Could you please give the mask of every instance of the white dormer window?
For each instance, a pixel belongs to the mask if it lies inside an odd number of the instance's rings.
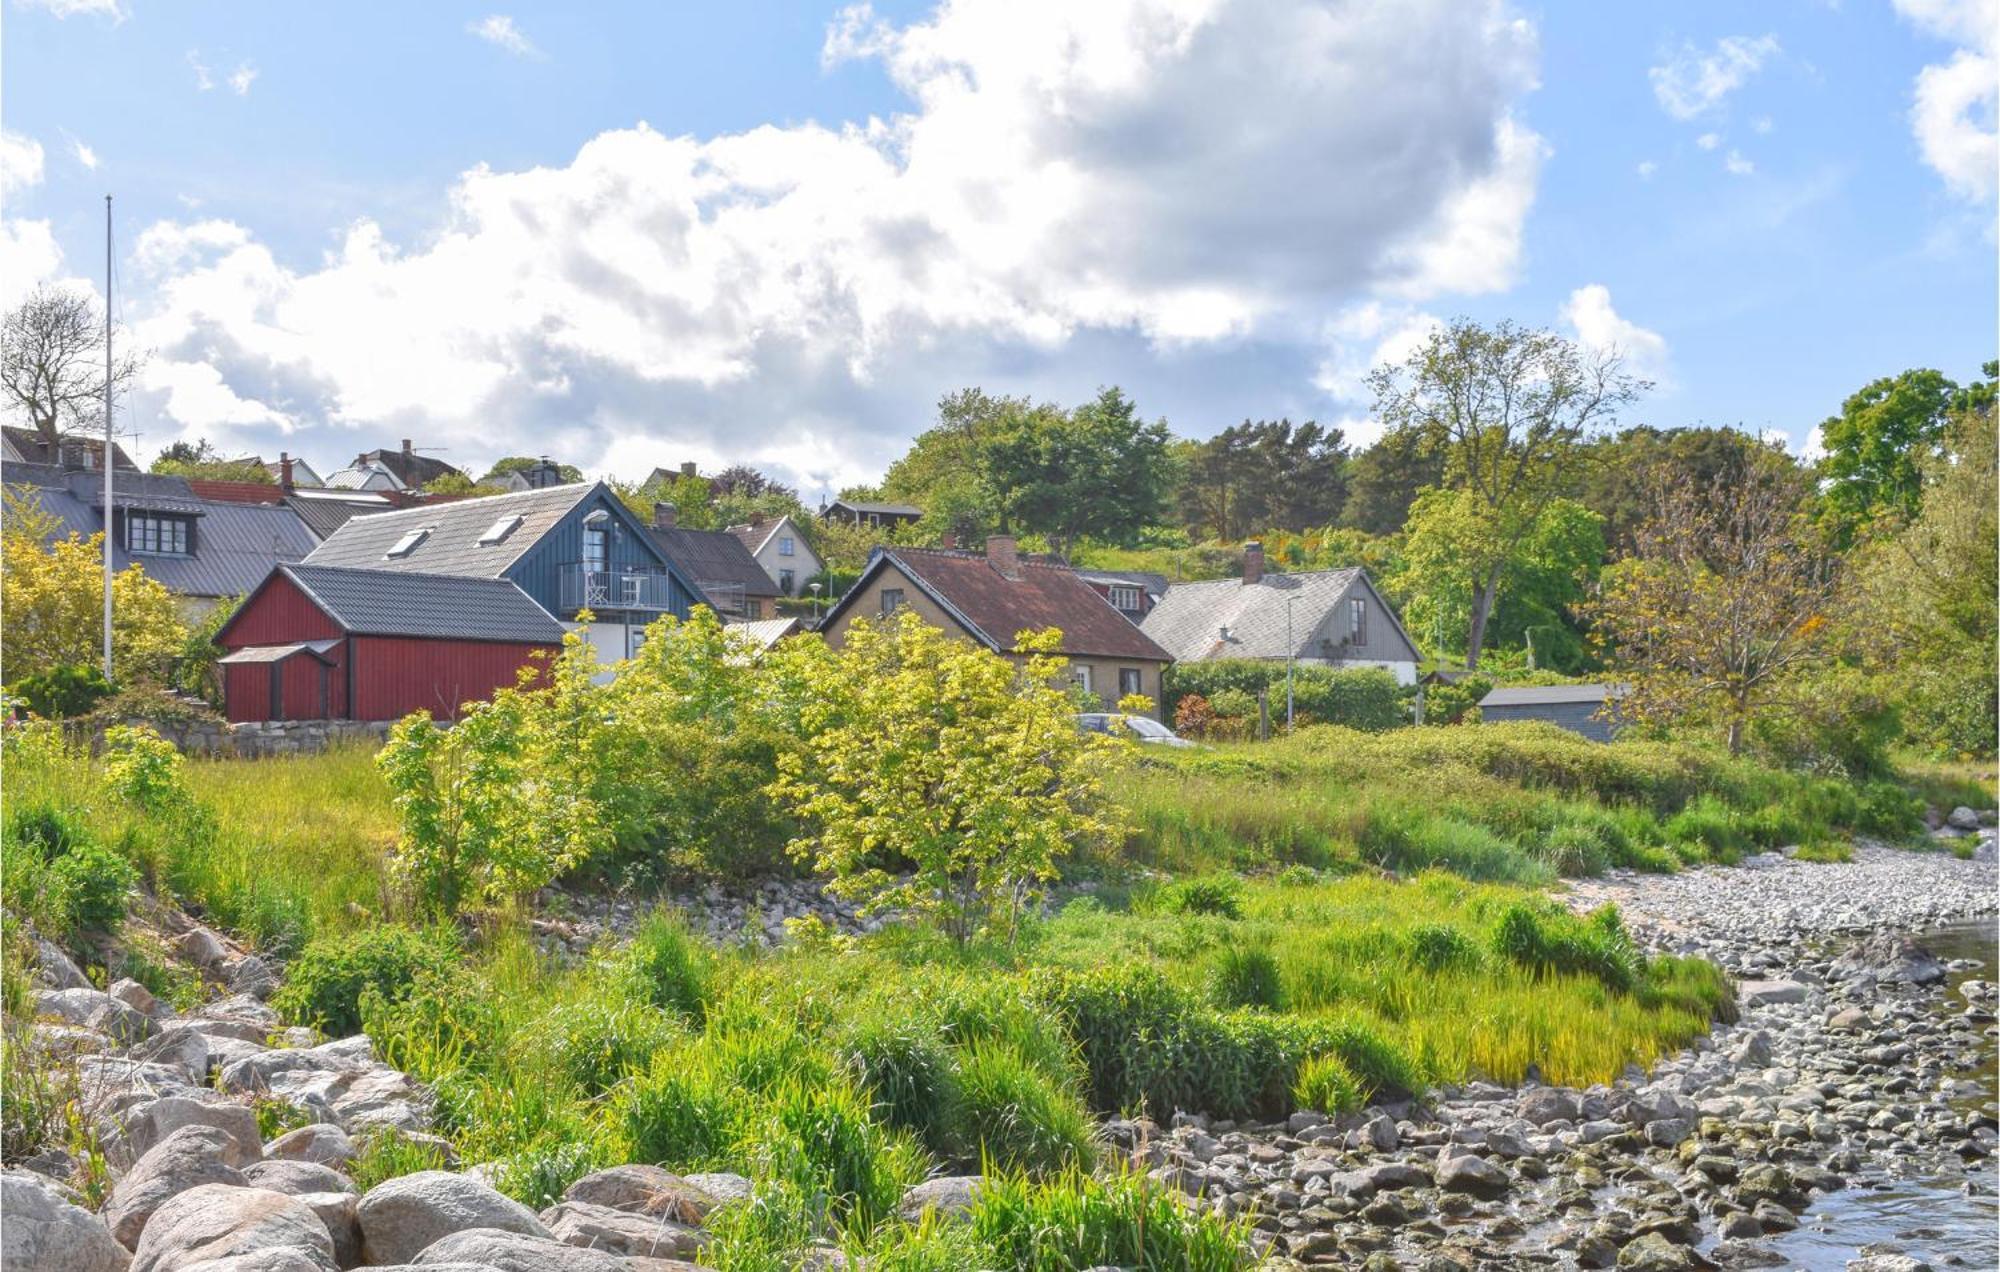
[[[523,523],[522,515],[508,515],[497,519],[477,541],[481,546],[496,544],[502,541]]]
[[[431,527],[421,527],[407,533],[392,546],[385,554],[385,559],[397,559],[409,557],[431,533]]]

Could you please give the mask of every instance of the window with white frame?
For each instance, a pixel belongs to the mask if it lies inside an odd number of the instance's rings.
[[[1365,598],[1354,598],[1349,601],[1350,611],[1350,635],[1351,643],[1358,646],[1367,643],[1367,612]]]
[[[1113,585],[1109,589],[1109,600],[1113,607],[1122,611],[1133,612],[1141,608],[1141,590],[1134,586]]]
[[[133,511],[126,515],[126,550],[131,553],[150,555],[189,555],[192,535],[192,519],[188,517]]]
[[[1140,668],[1119,668],[1119,692],[1121,698],[1142,693],[1142,673]]]
[[[1094,692],[1093,677],[1093,668],[1086,664],[1077,664],[1072,669],[1075,682],[1079,689],[1086,693]]]

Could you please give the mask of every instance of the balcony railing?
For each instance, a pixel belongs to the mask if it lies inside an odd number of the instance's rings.
[[[640,567],[600,569],[585,563],[568,563],[560,569],[559,606],[566,615],[585,608],[600,613],[610,611],[640,611],[663,612],[672,609],[671,576],[665,571]]]

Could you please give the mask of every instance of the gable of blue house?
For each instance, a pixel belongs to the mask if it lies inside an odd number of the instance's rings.
[[[671,613],[685,620],[695,604],[708,604],[707,597],[660,552],[650,533],[620,500],[600,483],[533,543],[505,572],[506,576],[560,618],[569,619],[582,607],[604,617],[609,612],[639,614]]]

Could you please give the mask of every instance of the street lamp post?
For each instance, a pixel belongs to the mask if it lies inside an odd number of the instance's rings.
[[[811,603],[814,624],[817,628],[819,617],[818,600],[823,585],[816,581],[809,584],[809,589],[812,594]]]

